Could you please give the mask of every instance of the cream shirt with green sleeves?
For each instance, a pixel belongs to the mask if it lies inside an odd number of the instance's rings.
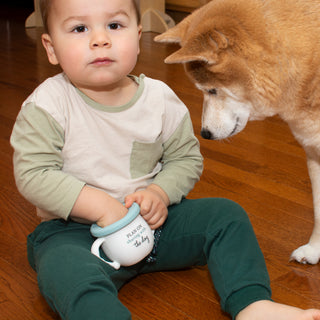
[[[81,190],[85,184],[101,189],[122,202],[126,196],[153,183],[157,184],[167,193],[171,204],[179,202],[193,187],[202,173],[202,157],[200,153],[198,141],[194,135],[191,120],[187,109],[170,88],[162,82],[143,76],[137,77],[131,76],[132,80],[138,82],[138,91],[128,104],[118,107],[106,106],[96,103],[73,86],[63,72],[43,82],[24,102],[13,129],[11,143],[14,149],[14,172],[17,186],[22,195],[38,208],[38,214],[45,220],[57,218],[67,219],[74,204]]]

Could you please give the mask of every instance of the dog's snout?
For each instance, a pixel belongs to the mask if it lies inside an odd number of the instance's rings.
[[[201,131],[201,135],[204,139],[208,139],[212,140],[214,139],[213,135],[210,131],[206,129],[202,129]]]

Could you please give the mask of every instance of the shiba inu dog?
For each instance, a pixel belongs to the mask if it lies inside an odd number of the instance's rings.
[[[180,44],[181,48],[165,59],[165,63],[183,63],[187,74],[204,95],[201,135],[205,138],[215,140],[227,138],[240,132],[250,120],[258,120],[278,114],[289,125],[293,134],[306,151],[307,163],[312,185],[314,208],[314,228],[308,244],[301,246],[292,253],[291,259],[303,263],[317,264],[320,258],[320,0],[213,0],[190,15],[177,25],[154,39],[159,42]]]

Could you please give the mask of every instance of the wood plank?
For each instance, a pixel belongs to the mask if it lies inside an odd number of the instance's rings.
[[[141,297],[142,306],[140,306],[141,310],[138,312],[144,314],[145,319],[159,319],[164,320],[169,318],[176,319],[197,319],[202,320],[215,318],[224,319],[229,319],[221,313],[220,307],[216,298],[212,293],[209,296],[198,291],[194,290],[193,286],[188,286],[181,282],[170,273],[162,273],[141,275],[130,283],[135,286],[135,289],[125,293],[121,290],[121,294],[128,294],[128,300],[124,300],[131,308],[135,307],[130,302],[130,295],[134,294]],[[160,316],[157,312],[156,315],[152,306],[157,304],[161,304],[162,306]]]
[[[16,269],[14,265],[4,262],[2,258],[0,260],[0,275],[1,273],[0,282],[0,294],[1,298],[0,309],[1,319],[11,320],[16,319],[39,320],[50,319],[58,319],[58,317],[52,312],[44,301],[43,297],[41,296],[35,279],[30,282],[30,278],[25,278],[23,269]]]

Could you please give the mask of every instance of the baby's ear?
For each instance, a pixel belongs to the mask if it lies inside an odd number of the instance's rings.
[[[46,51],[48,59],[51,64],[55,65],[59,64],[59,62],[56,56],[52,40],[49,34],[43,34],[41,38],[42,39],[42,43]]]

